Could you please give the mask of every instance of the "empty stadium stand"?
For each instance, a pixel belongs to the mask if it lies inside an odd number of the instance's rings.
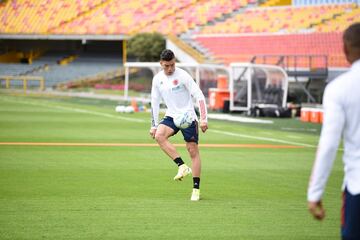
[[[230,18],[223,22],[220,22],[212,26],[206,26],[199,32],[202,34],[216,34],[261,33],[273,33],[277,32],[286,33],[311,32],[315,32],[314,26],[321,25],[327,21],[334,21],[339,16],[357,11],[358,8],[356,4],[336,4],[334,5],[308,6],[295,7],[289,6],[283,7],[261,8],[250,8]],[[348,24],[342,27],[346,28]]]
[[[344,31],[346,27],[355,22],[360,21],[360,9],[358,5],[356,8],[349,10],[346,11],[342,14],[341,15],[327,21],[322,24],[317,25],[315,28],[316,32],[340,32]]]
[[[114,71],[118,69],[122,66],[122,50],[120,41],[89,41],[85,44],[82,44],[81,41],[69,40],[51,40],[53,41],[39,40],[28,41],[22,40],[2,40],[4,45],[11,49],[16,49],[15,53],[19,52],[21,56],[26,55],[30,55],[26,52],[33,52],[32,49],[40,48],[37,56],[30,61],[20,61],[22,58],[14,58],[12,62],[0,61],[0,76],[37,76],[44,77],[46,87],[51,87],[61,83],[85,78]],[[21,86],[22,82],[14,83],[11,84]],[[0,44],[0,49],[3,49]],[[29,54],[33,56],[36,54]]]
[[[197,0],[182,0],[174,2],[159,0],[124,0],[120,1],[112,0],[87,0],[65,1],[50,0],[42,1],[19,0],[15,1],[10,1],[2,7],[5,8],[0,11],[0,32],[6,33],[57,34],[131,34],[145,31],[150,32],[157,31],[166,34],[170,33],[177,34],[184,32],[199,25],[203,25],[245,6],[248,2],[245,0],[211,0],[207,1]]]
[[[45,78],[45,87],[51,87],[61,83],[75,80],[92,76],[102,73],[115,71],[121,67],[122,63],[117,57],[102,55],[98,55],[84,54],[79,56],[72,62],[65,65],[57,64],[61,56],[54,54],[50,54],[35,61],[32,65],[24,64],[0,64],[0,69],[1,75],[7,75],[18,76],[22,75],[33,76],[40,76]]]
[[[254,55],[328,55],[329,67],[346,67],[348,64],[345,59],[342,52],[342,48],[341,33],[311,33],[309,34],[285,34],[251,35],[229,36],[203,36],[199,35],[194,38],[197,41],[217,57],[225,63],[236,62],[250,61]]]
[[[181,8],[174,12],[168,12],[164,18],[152,22],[145,27],[144,31],[159,31],[165,34],[181,33],[210,22],[222,17],[224,15],[229,14],[247,5],[247,0],[211,0],[209,1],[198,1]]]
[[[42,1],[20,0],[10,0],[0,5],[0,32],[12,34],[103,34],[133,34],[139,32],[160,32],[164,34],[179,34],[202,27],[199,33],[204,34],[218,34],[280,32],[284,33],[309,32],[325,32],[342,31],[347,24],[356,21],[359,17],[359,6],[355,3],[275,7],[250,7],[251,0],[180,0],[175,3],[162,0],[80,0],[68,1],[50,0]]]
[[[80,15],[88,12],[104,2],[104,0],[84,0],[64,1],[50,0],[42,1],[20,0],[8,1],[0,12],[0,32],[5,33],[21,33],[44,34],[48,33],[49,30],[75,18]]]
[[[41,73],[37,73],[33,75],[39,76],[43,76],[46,81],[46,86],[49,87],[54,86],[60,83],[72,81],[88,77],[102,73],[109,72],[113,71],[119,68],[122,65],[114,61],[102,61],[102,59],[96,59],[95,61],[91,61],[89,58],[85,58],[70,64],[66,66],[58,65],[52,65],[49,70]]]
[[[341,36],[342,31],[353,22],[360,21],[360,7],[355,3],[341,3],[339,4],[332,4],[297,6],[273,7],[257,7],[247,8],[228,18],[223,21],[219,21],[212,25],[208,25],[201,28],[194,39],[215,58],[226,64],[233,62],[248,62],[256,55],[299,56],[322,55],[328,57],[328,67],[347,67],[349,66],[343,54]],[[307,64],[301,61],[297,61],[298,66],[307,66]]]
[[[160,32],[166,35],[200,62],[215,61],[221,63],[259,61],[260,56],[276,56],[276,62],[286,58],[288,62],[296,62],[296,67],[309,67],[307,61],[303,61],[300,56],[311,57],[313,66],[318,66],[318,61],[310,56],[326,56],[328,67],[349,67],[342,53],[341,32],[350,24],[360,20],[360,10],[358,2],[350,0],[294,0],[291,6],[269,7],[289,4],[289,0],[264,0],[260,7],[255,0],[181,0],[177,1],[155,0],[76,0],[72,1],[58,0],[35,1],[29,0],[9,0],[0,2],[0,34],[11,36],[54,36],[67,38],[67,36],[93,36],[100,37],[116,36],[120,39],[141,32]],[[106,56],[99,54],[95,57],[85,51],[75,54],[67,50],[79,48],[71,45],[63,47],[61,56],[48,53],[39,57],[26,57],[28,64],[11,63],[7,55],[11,49],[1,48],[0,63],[1,73],[17,75],[41,75],[47,79],[47,86],[58,83],[105,71],[112,71],[122,65],[119,57],[110,56],[107,61]],[[38,48],[45,52],[55,46],[51,45]],[[119,43],[110,46],[115,49],[121,48]],[[82,40],[78,40],[76,44],[85,45]],[[187,47],[184,42],[192,42]],[[194,48],[201,52],[197,54]],[[40,45],[47,43],[41,41]]]
[[[99,34],[105,33],[110,34],[132,34],[138,32],[152,32],[156,31],[165,34],[179,34],[197,26],[201,25],[220,17],[224,14],[229,13],[245,5],[246,1],[231,0],[231,1],[226,0],[216,1],[185,0],[177,1],[175,5],[173,2],[158,0],[145,0],[143,1],[109,1],[95,11],[80,17],[71,22],[64,24],[53,30],[54,33]]]

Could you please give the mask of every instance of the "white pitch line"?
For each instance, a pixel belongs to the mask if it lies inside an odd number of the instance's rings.
[[[252,139],[261,140],[267,141],[280,143],[293,145],[297,146],[301,146],[308,147],[316,148],[317,146],[309,144],[295,142],[278,139],[265,137],[259,137],[248,135],[223,131],[213,129],[209,129],[209,131],[214,132],[220,134],[231,136],[246,138]]]
[[[106,117],[111,118],[119,119],[134,122],[145,122],[145,120],[141,119],[131,118],[120,116],[115,116],[111,114],[98,112],[87,110],[75,108],[66,107],[60,106],[56,106],[56,108],[64,110],[72,111],[76,112],[89,114]]]
[[[265,120],[253,118],[239,116],[235,116],[228,114],[215,114],[211,113],[207,115],[209,119],[213,119],[229,121],[237,122],[252,123],[272,124],[273,124],[273,121],[269,120]]]
[[[141,119],[132,118],[120,116],[116,116],[111,114],[98,112],[94,111],[87,110],[83,109],[68,107],[52,105],[44,104],[40,103],[28,102],[16,100],[11,100],[2,98],[1,100],[9,102],[26,104],[30,105],[41,106],[49,108],[53,108],[62,110],[76,112],[94,115],[105,117],[118,119],[127,121],[136,122],[145,122],[145,120]]]

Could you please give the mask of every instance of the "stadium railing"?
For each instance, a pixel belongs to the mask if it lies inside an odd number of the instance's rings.
[[[0,80],[4,80],[5,82],[5,88],[9,89],[11,85],[11,81],[22,81],[24,90],[25,92],[28,88],[28,85],[29,81],[39,81],[39,89],[41,90],[45,90],[45,81],[44,77],[38,76],[0,76]]]

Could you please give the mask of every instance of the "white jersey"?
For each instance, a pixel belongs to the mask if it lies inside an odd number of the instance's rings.
[[[355,195],[360,193],[360,59],[352,64],[350,71],[338,77],[330,83],[326,87],[323,99],[324,113],[324,121],[320,138],[316,157],[308,190],[308,201],[319,201],[322,197],[326,183],[336,156],[337,150],[342,134],[344,141],[344,151],[343,158],[345,175],[344,173],[343,189],[345,186],[351,194]]]
[[[165,116],[174,117],[177,113],[191,112],[194,118],[197,119],[193,104],[192,97],[194,97],[199,105],[200,117],[202,122],[207,122],[207,112],[204,95],[203,94],[199,87],[190,75],[185,71],[181,69],[176,67],[172,75],[168,76],[165,74],[163,70],[158,73],[153,77],[152,86],[151,97],[152,119],[152,128],[156,128],[158,124],[159,108],[161,98],[162,98],[167,107],[166,111]]]

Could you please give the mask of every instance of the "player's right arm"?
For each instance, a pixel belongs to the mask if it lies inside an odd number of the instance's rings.
[[[152,81],[151,100],[151,123],[150,134],[152,138],[155,138],[156,131],[158,124],[158,120],[160,105],[160,100],[161,96],[159,91],[157,82],[158,82],[156,77],[155,75]]]

